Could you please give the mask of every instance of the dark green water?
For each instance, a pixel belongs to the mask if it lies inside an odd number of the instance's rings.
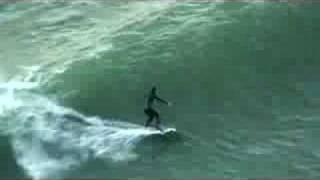
[[[320,53],[317,48],[320,44],[320,4],[308,2],[300,3],[257,2],[253,3],[237,2],[186,2],[156,1],[114,2],[98,1],[62,1],[0,3],[0,81],[0,107],[1,133],[5,143],[1,151],[16,157],[8,162],[8,170],[2,170],[0,176],[8,176],[23,171],[25,176],[34,178],[51,177],[134,177],[139,179],[166,177],[172,178],[201,177],[260,177],[273,176],[288,177],[303,176],[310,177],[319,176],[320,147],[318,143],[319,131],[320,85],[319,81]],[[179,137],[154,135],[141,127],[146,118],[143,112],[145,97],[153,84],[158,86],[160,96],[175,103],[172,107],[158,105],[164,125],[177,128]]]

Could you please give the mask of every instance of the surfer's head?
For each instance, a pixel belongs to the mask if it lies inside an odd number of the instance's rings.
[[[151,90],[151,91],[154,95],[156,92],[156,86],[153,86]]]

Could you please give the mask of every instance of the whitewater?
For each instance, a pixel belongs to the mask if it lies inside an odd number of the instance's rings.
[[[85,0],[69,1],[47,0],[43,1],[4,1],[0,3],[0,145],[2,163],[0,170],[0,177],[21,177],[34,179],[93,178],[134,178],[138,179],[159,178],[185,178],[228,177],[233,178],[264,177],[319,177],[320,148],[318,144],[320,109],[319,57],[320,19],[319,4],[309,1],[200,1],[117,1]],[[178,129],[176,135],[163,135],[158,131],[142,127],[147,118],[144,113],[145,96],[153,85],[157,86],[161,97],[173,102],[173,107],[157,106],[164,126]]]

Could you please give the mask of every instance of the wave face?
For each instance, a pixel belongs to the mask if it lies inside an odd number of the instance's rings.
[[[319,176],[320,147],[317,142],[320,100],[319,65],[320,52],[316,48],[320,46],[319,4],[313,3],[281,3],[264,1],[244,2],[222,2],[128,1],[115,2],[103,1],[60,1],[50,0],[46,1],[21,1],[0,3],[0,143],[2,158],[8,159],[8,167],[0,166],[0,176],[23,176],[35,179],[47,178],[84,177],[134,178],[162,177],[178,178],[195,177]],[[146,118],[143,112],[145,96],[153,85],[158,85],[160,96],[175,103],[173,107],[157,106],[161,113],[163,124],[168,127],[175,127],[182,138],[158,136],[156,131],[142,128]]]

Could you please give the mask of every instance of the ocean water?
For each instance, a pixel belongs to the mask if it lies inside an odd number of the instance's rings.
[[[4,1],[0,3],[0,148],[1,154],[0,177],[19,177],[60,179],[69,177],[132,178],[140,179],[159,178],[178,179],[208,177],[316,177],[320,175],[320,147],[318,139],[320,135],[320,83],[319,78],[320,56],[320,4],[312,1],[289,2],[261,1],[242,2],[206,1],[116,1],[86,0],[63,1],[55,0],[37,1]],[[177,134],[163,136],[156,131],[142,127],[146,119],[144,114],[145,96],[154,84],[158,87],[160,97],[173,102],[173,106],[169,107],[158,104],[156,108],[160,111],[163,126],[177,128]]]

